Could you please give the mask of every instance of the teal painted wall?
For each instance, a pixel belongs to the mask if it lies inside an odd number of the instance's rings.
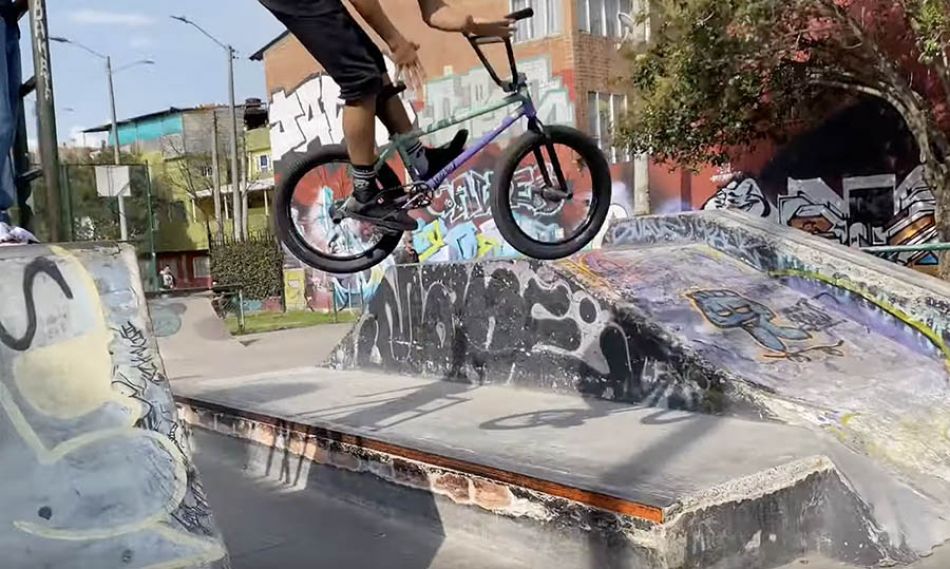
[[[165,136],[183,133],[183,122],[181,113],[136,122],[119,126],[119,135],[120,145],[127,145],[139,142],[145,142],[157,140]],[[109,144],[114,143],[110,132]]]

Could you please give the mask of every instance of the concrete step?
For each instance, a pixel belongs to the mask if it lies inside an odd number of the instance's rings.
[[[231,569],[338,569],[342,568],[431,569],[529,569],[513,555],[497,553],[476,538],[448,536],[409,517],[382,516],[375,510],[360,507],[324,490],[319,483],[295,484],[280,475],[279,468],[269,472],[247,468],[246,444],[243,440],[198,430],[193,438],[196,462],[205,482],[209,501],[215,512],[230,554]]]
[[[903,544],[891,543],[852,484],[853,474],[841,472],[835,463],[846,463],[870,480],[876,467],[802,428],[622,404],[550,393],[454,383],[388,374],[312,369],[232,379],[179,382],[175,387],[181,415],[188,424],[235,438],[243,443],[250,470],[280,475],[288,484],[313,485],[384,512],[413,517],[447,534],[477,535],[500,551],[521,551],[527,566],[676,569],[698,567],[775,567],[812,551],[858,565],[910,561],[914,556]],[[881,488],[895,500],[903,499],[902,489]]]

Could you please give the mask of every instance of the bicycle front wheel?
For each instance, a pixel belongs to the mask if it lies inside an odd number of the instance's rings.
[[[352,182],[348,173],[349,159],[345,147],[338,145],[326,145],[293,165],[277,188],[275,199],[275,225],[279,238],[291,253],[304,263],[314,268],[331,273],[346,274],[360,272],[379,264],[394,251],[399,244],[402,234],[382,229],[370,223],[347,218],[335,222],[335,211],[352,192]],[[387,188],[399,186],[399,179],[390,168],[384,166],[378,173],[379,181]]]
[[[546,137],[538,132],[528,132],[513,143],[502,160],[491,198],[492,212],[500,233],[510,245],[520,252],[533,258],[547,260],[564,258],[582,249],[596,237],[606,220],[610,208],[612,184],[609,166],[604,155],[593,139],[573,128],[554,125],[545,128]],[[558,176],[551,155],[552,149],[563,176]]]

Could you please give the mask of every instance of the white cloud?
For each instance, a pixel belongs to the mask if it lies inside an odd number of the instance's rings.
[[[70,17],[72,21],[82,24],[105,25],[119,25],[135,27],[141,27],[150,25],[154,23],[154,19],[144,14],[107,11],[103,10],[84,9],[71,12]]]

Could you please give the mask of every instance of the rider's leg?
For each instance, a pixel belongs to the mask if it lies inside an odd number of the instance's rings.
[[[467,131],[461,129],[450,143],[440,147],[424,147],[420,141],[416,141],[411,147],[406,149],[419,177],[425,178],[439,171],[462,153],[468,135]],[[398,96],[387,75],[383,78],[384,86],[377,100],[377,115],[390,134],[404,134],[410,132],[413,126],[402,101]]]
[[[342,125],[346,144],[353,170],[354,195],[362,202],[370,202],[376,193],[375,174],[375,164],[376,160],[375,141],[376,95],[372,94],[357,100],[349,101],[344,107],[342,118]]]

